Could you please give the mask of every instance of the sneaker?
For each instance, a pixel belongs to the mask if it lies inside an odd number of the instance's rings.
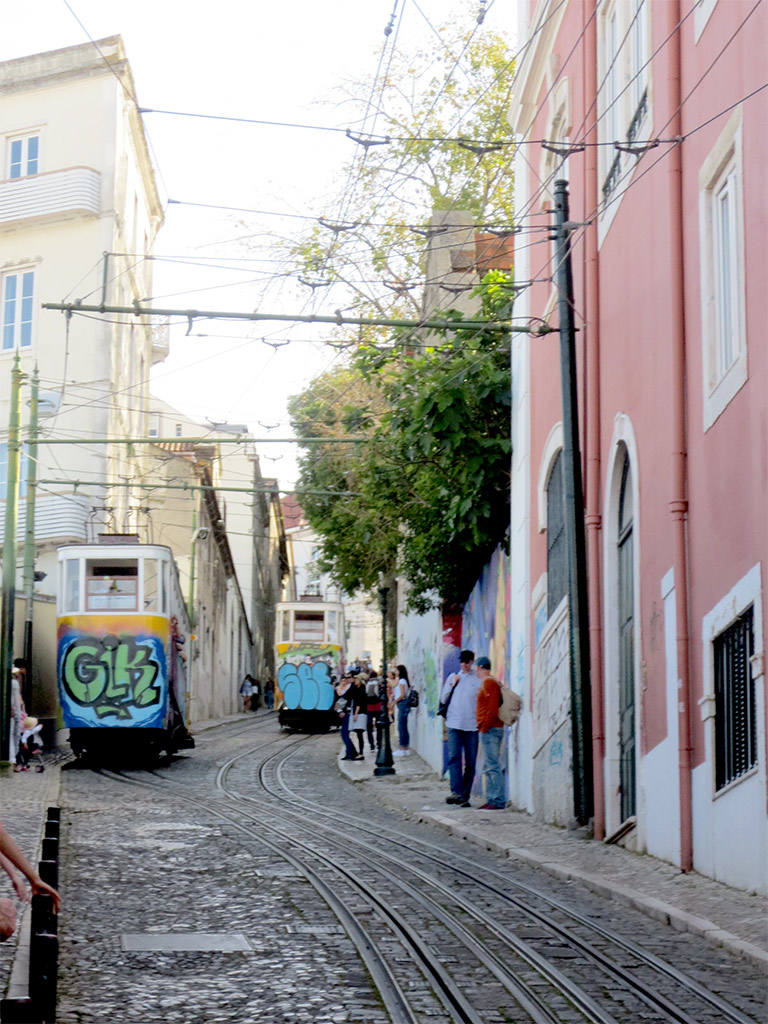
[[[460,800],[459,802],[459,806],[464,807],[471,808],[471,804],[469,800]]]
[[[504,810],[504,806],[491,804],[486,802],[480,809],[485,810]]]
[[[392,756],[395,757],[400,757],[404,756],[404,752],[402,750],[398,749],[394,751],[393,750]]]
[[[448,804],[462,804],[462,797],[452,794],[448,797],[447,797],[445,802]]]

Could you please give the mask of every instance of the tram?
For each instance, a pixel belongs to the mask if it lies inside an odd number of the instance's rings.
[[[126,538],[106,537],[102,543],[58,547],[59,571],[57,634],[57,680],[64,725],[70,729],[70,744],[77,757],[86,753],[113,758],[157,759],[165,750],[169,755],[195,744],[186,727],[186,663],[182,648],[188,631],[188,619],[171,550],[167,546],[141,544]]]
[[[295,602],[281,602],[276,605],[275,658],[277,677],[275,697],[279,723],[283,728],[312,731],[327,731],[331,726],[339,724],[338,716],[333,709],[335,698],[334,683],[339,679],[344,667],[344,649],[345,629],[343,604],[310,598]]]

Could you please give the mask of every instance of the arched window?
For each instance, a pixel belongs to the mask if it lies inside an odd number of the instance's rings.
[[[636,806],[635,761],[635,686],[634,657],[634,554],[633,531],[633,485],[629,456],[625,449],[618,508],[618,533],[617,537],[619,662],[619,719],[621,814],[622,822],[634,815]]]

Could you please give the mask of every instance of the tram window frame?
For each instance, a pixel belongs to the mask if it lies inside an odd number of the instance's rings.
[[[86,559],[85,588],[85,602],[86,612],[122,612],[138,610],[139,588],[139,559],[135,560],[133,564],[128,565],[123,561],[113,564],[109,560],[102,558]],[[106,582],[110,581],[109,589],[97,591],[93,585]]]
[[[82,604],[81,583],[81,558],[67,558],[62,560],[61,606],[63,614],[77,613],[80,609]]]
[[[298,642],[324,642],[326,639],[326,625],[324,612],[295,611],[294,615],[293,630],[294,639]],[[319,623],[320,629],[306,629],[300,632],[299,626],[318,625]]]
[[[141,582],[141,607],[144,612],[151,612],[156,614],[162,610],[162,597],[161,592],[162,581],[157,558],[153,557],[141,558],[142,571],[140,576]],[[150,586],[154,581],[154,591],[152,595],[148,593]]]

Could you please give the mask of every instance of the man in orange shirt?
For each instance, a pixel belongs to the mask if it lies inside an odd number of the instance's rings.
[[[501,695],[499,682],[490,674],[491,663],[488,657],[478,657],[476,664],[476,673],[481,681],[477,699],[477,715],[478,727],[484,758],[484,771],[486,798],[487,802],[480,808],[486,810],[503,810],[506,805],[504,776],[502,771],[500,758],[501,748],[504,736],[504,726],[498,714]]]

